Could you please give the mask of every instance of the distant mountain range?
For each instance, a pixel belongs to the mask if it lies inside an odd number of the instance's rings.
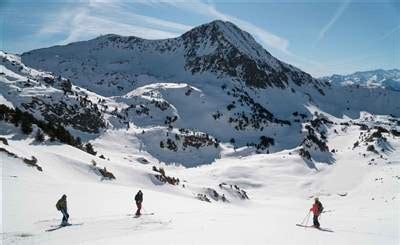
[[[386,88],[391,90],[400,91],[400,70],[398,69],[382,70],[384,69],[379,69],[375,70],[359,72],[356,72],[352,74],[346,75],[337,75],[337,74],[330,76],[323,77],[319,80],[326,81],[332,84],[337,85],[356,85],[370,87],[381,87]]]

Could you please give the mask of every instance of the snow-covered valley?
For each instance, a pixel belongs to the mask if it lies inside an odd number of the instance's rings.
[[[344,86],[316,80],[306,73],[275,58],[260,46],[250,35],[228,22],[216,21],[196,28],[175,39],[153,40],[107,35],[92,40],[27,52],[21,56],[0,52],[0,149],[2,196],[2,244],[205,244],[398,244],[400,240],[400,115],[399,92],[382,87]],[[295,226],[300,223],[312,224],[312,217],[307,216],[315,197],[319,197],[325,208],[320,218],[321,230]],[[54,205],[63,194],[67,194],[71,225],[49,232],[45,230],[58,227],[62,216]],[[132,216],[136,210],[134,196],[139,189],[144,192],[143,215],[138,218]]]
[[[69,146],[57,144],[36,145],[29,139],[12,140],[12,130],[0,133],[7,135],[9,145],[3,148],[27,157],[34,154],[44,172],[25,165],[21,160],[10,158],[2,153],[3,217],[3,244],[122,244],[134,242],[175,244],[188,242],[198,244],[215,242],[241,244],[246,243],[263,244],[267,242],[276,243],[315,244],[396,244],[399,240],[399,220],[398,216],[400,173],[398,152],[390,153],[380,160],[373,152],[364,157],[360,156],[365,150],[352,150],[348,141],[349,137],[356,139],[359,131],[352,126],[349,133],[341,133],[332,140],[332,146],[338,149],[340,156],[333,165],[316,164],[318,171],[308,168],[299,156],[286,151],[268,155],[263,154],[240,157],[243,153],[239,148],[236,153],[229,149],[223,151],[226,156],[210,165],[194,168],[163,166],[168,175],[177,176],[183,184],[176,186],[157,183],[153,176],[152,166],[159,166],[151,159],[149,164],[143,164],[136,160],[142,157],[150,159],[147,154],[136,151],[135,142],[110,143],[117,137],[124,138],[126,131],[117,131],[94,144],[110,157],[110,161],[102,160]],[[304,218],[310,208],[312,195],[318,195],[324,204],[326,210],[321,219],[322,227],[334,231],[328,232],[294,226]],[[62,193],[67,193],[72,224],[83,224],[64,228],[53,232],[44,231],[60,223],[60,215],[55,208],[55,202]],[[134,212],[133,196],[139,188],[144,192],[144,213],[148,214],[137,219],[127,215]],[[204,202],[195,198],[198,193],[207,193],[206,188],[214,188],[219,194],[224,193],[229,202],[214,201]],[[105,167],[117,177],[115,181],[103,180],[91,169],[91,162],[94,158],[100,167]],[[250,199],[244,200],[217,185],[224,182],[245,188]],[[399,143],[390,139],[390,143],[395,150],[400,147]],[[373,164],[367,164],[374,158]]]

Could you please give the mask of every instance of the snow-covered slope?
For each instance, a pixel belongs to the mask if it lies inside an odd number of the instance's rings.
[[[163,165],[140,149],[138,140],[130,135],[141,134],[137,129],[110,131],[94,142],[96,148],[107,156],[109,160],[98,158],[72,147],[48,142],[36,144],[31,137],[21,136],[16,127],[1,123],[0,135],[8,140],[6,145],[0,141],[0,147],[21,157],[35,156],[43,171],[30,167],[21,160],[0,152],[3,191],[2,240],[4,244],[121,244],[140,243],[144,244],[165,243],[224,243],[279,244],[284,243],[307,244],[399,244],[399,193],[398,186],[400,182],[399,139],[385,133],[387,150],[382,153],[381,148],[375,148],[379,153],[369,152],[360,137],[360,133],[367,133],[358,125],[336,125],[328,130],[329,147],[337,150],[334,164],[317,163],[313,169],[304,164],[304,160],[292,150],[272,154],[246,155],[246,149],[232,149],[224,147],[222,158],[212,164],[196,168],[186,168]],[[315,195],[319,196],[326,210],[321,219],[322,227],[329,232],[297,227],[296,223],[311,221],[305,218]],[[61,216],[55,207],[55,202],[64,192],[68,197],[70,222],[76,225],[49,232],[45,231],[60,224]],[[144,215],[136,219],[128,215],[134,212],[133,196],[140,188],[144,193]],[[181,179],[180,185],[168,185],[156,180],[153,166],[165,168],[166,175]],[[354,123],[364,123],[369,128],[384,122],[390,124],[390,118],[366,116]],[[101,180],[92,164],[93,159],[101,169],[105,167],[115,175],[115,180]],[[245,191],[250,199],[242,199],[235,186]],[[199,194],[206,195],[211,202],[198,200]],[[360,140],[360,145],[353,149],[353,144]],[[220,201],[223,193],[228,202]],[[220,196],[215,199],[214,190]]]
[[[400,69],[395,69],[387,70],[379,69],[377,70],[366,71],[360,72],[356,72],[352,74],[348,75],[333,75],[328,77],[324,77],[319,80],[324,81],[328,81],[328,82],[336,85],[349,86],[349,85],[371,87],[381,87],[392,90],[400,91]]]

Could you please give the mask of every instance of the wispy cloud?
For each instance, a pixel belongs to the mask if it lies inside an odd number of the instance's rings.
[[[340,5],[330,20],[320,31],[318,37],[315,42],[314,45],[316,45],[324,38],[326,34],[333,26],[339,19],[346,10],[348,7],[351,1],[352,0],[344,0]]]
[[[50,16],[51,21],[49,21],[37,31],[36,35],[62,35],[67,36],[59,43],[62,44],[92,38],[98,35],[112,33],[122,35],[131,35],[151,39],[158,39],[175,37],[192,28],[192,26],[165,20],[158,18],[137,14],[129,10],[130,3],[122,1],[100,0],[90,0],[77,5],[73,10],[69,8],[54,16]]]
[[[388,38],[394,34],[398,31],[400,31],[400,25],[399,25],[394,28],[390,30],[384,34],[373,43],[376,43],[382,41]]]
[[[114,20],[95,16],[88,14],[83,12],[83,14],[76,15],[72,22],[72,27],[70,32],[67,38],[62,42],[67,43],[88,38],[102,34],[114,33],[119,35],[136,36],[144,38],[153,39],[167,38],[174,37],[179,35],[179,33],[160,30],[155,28],[150,28],[137,25],[128,24],[114,21]]]

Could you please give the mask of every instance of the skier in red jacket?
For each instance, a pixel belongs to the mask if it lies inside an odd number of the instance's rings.
[[[320,228],[320,224],[318,220],[319,215],[322,213],[323,209],[322,203],[321,203],[317,197],[314,199],[315,201],[311,209],[309,210],[313,212],[313,224],[315,228]]]

